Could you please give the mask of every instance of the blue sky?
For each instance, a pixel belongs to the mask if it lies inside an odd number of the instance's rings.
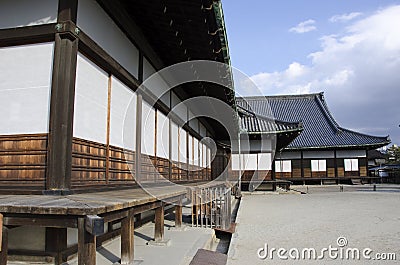
[[[365,133],[381,136],[390,134],[393,143],[400,144],[400,55],[400,1],[379,0],[356,0],[348,1],[340,0],[318,1],[314,0],[290,1],[286,0],[276,1],[262,0],[244,1],[224,0],[223,5],[232,65],[252,78],[264,95],[310,93],[324,91],[329,106],[340,125]],[[255,93],[237,84],[237,92],[242,95],[250,95]]]

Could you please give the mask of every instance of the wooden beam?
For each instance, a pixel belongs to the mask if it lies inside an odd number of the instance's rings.
[[[4,225],[1,227],[2,231],[1,242],[0,259],[0,265],[7,265],[8,253],[8,230]]]
[[[46,227],[46,242],[45,244],[46,252],[50,252],[55,254],[55,265],[59,265],[67,261],[66,257],[61,253],[67,249],[67,228],[56,228]]]
[[[78,40],[71,34],[57,33],[55,43],[51,94],[49,132],[48,149],[48,156],[47,154],[48,163],[46,179],[46,189],[53,192],[61,191],[61,194],[70,189],[71,185],[72,159],[73,116],[74,110],[75,85],[78,47]]]
[[[40,25],[25,27],[14,28],[8,29],[0,29],[0,47],[5,47],[9,46],[22,45],[37,43],[54,41],[56,31],[55,27],[57,23],[52,23],[50,24]]]
[[[78,221],[78,265],[95,265],[96,263],[96,236],[92,235],[86,231],[85,226],[85,218],[79,218]]]
[[[76,218],[71,218],[56,216],[42,216],[42,217],[39,215],[35,216],[31,216],[27,215],[24,217],[12,216],[8,216],[4,217],[4,225],[11,226],[40,226],[44,227],[63,228],[69,227],[72,228],[77,228],[77,223]]]
[[[134,214],[133,210],[130,210],[128,216],[122,219],[121,224],[121,265],[128,265],[133,264],[134,260]]]
[[[155,222],[154,241],[157,242],[162,242],[164,239],[164,207],[163,205],[155,209]]]

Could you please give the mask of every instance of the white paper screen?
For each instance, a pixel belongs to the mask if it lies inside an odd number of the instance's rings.
[[[143,154],[151,155],[153,156],[155,155],[154,151],[155,143],[155,110],[149,104],[144,101],[143,100],[142,109],[142,144],[141,149]]]
[[[187,133],[183,128],[179,128],[179,162],[186,163],[187,163]]]
[[[311,160],[311,171],[315,172],[322,171],[326,171],[326,160]]]
[[[178,125],[174,122],[172,120],[171,125],[171,152],[172,158],[171,156],[172,161],[173,161],[177,162],[179,158],[179,148],[178,129],[179,129]]]
[[[271,154],[269,153],[259,153],[258,156],[258,170],[271,170],[271,162],[272,164],[271,158]]]
[[[244,162],[244,170],[257,170],[257,154],[243,154]]]
[[[358,159],[344,159],[344,163],[345,171],[357,171],[359,170],[358,163]]]
[[[232,170],[240,170],[240,162],[239,164],[240,155],[238,154],[232,154],[231,157],[231,164]]]
[[[107,126],[108,93],[108,75],[98,67],[79,53],[78,57],[75,96],[74,125],[74,137],[85,139],[101,143],[106,144]]]
[[[49,115],[50,95],[53,54],[53,43],[45,43],[45,44],[0,48],[0,56],[1,60],[0,69],[0,111],[1,115],[0,124],[0,135],[12,134],[48,133]]]
[[[110,145],[125,148],[134,151],[136,144],[136,105],[137,98],[135,93],[117,79],[113,77],[112,80],[111,91],[110,122]]]
[[[159,111],[157,111],[157,157],[159,157],[169,159],[169,120],[164,114]]]

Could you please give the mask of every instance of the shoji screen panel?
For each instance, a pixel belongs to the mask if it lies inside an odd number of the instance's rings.
[[[169,119],[160,111],[156,111],[157,119],[156,131],[157,139],[156,144],[157,168],[158,172],[164,179],[169,179]]]
[[[156,169],[157,165],[155,154],[155,139],[156,135],[155,130],[156,123],[155,125],[156,112],[154,108],[147,103],[148,102],[143,101],[142,108],[142,136],[141,149],[142,157],[141,164],[142,162],[141,169],[142,167],[141,181],[155,181],[157,178],[157,174],[158,174]]]
[[[92,184],[103,184],[106,179],[106,159],[108,99],[109,76],[107,74],[81,54],[78,55],[75,95],[74,124],[73,139],[73,149],[72,182],[73,186],[85,185],[89,182]]]
[[[39,44],[22,46],[0,48],[0,56],[1,60],[0,69],[0,91],[1,95],[0,100],[0,112],[2,116],[0,120],[0,135],[26,134],[41,133],[48,133],[49,113],[49,105],[53,56],[54,43]]]
[[[110,110],[110,124],[109,169],[109,181],[121,181],[134,180],[135,157],[136,137],[136,116],[137,98],[136,94],[116,78],[112,77],[111,85]]]

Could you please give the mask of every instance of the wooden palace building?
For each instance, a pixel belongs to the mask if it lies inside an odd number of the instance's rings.
[[[230,60],[221,2],[214,0],[123,1],[89,0],[1,0],[0,17],[0,212],[1,240],[0,265],[7,264],[7,255],[38,256],[52,257],[57,265],[78,251],[79,264],[95,264],[96,242],[121,234],[121,264],[133,264],[133,236],[134,222],[140,220],[140,214],[154,209],[156,226],[154,240],[163,241],[164,206],[176,204],[176,224],[180,226],[182,215],[182,203],[188,196],[186,188],[154,188],[151,195],[137,188],[137,179],[151,184],[168,180],[182,184],[208,181],[220,174],[226,159],[226,146],[221,147],[218,143],[226,140],[227,133],[224,127],[211,119],[199,116],[191,105],[180,104],[188,99],[201,96],[213,97],[235,109],[234,92],[227,88],[233,82],[229,68],[221,68],[219,74],[227,85],[199,82],[181,84],[168,91],[153,104],[154,95],[150,89],[137,90],[143,81],[157,71],[177,63],[199,60],[207,60],[229,65]],[[213,150],[208,141],[201,141],[206,136],[217,142],[217,150]],[[177,105],[181,106],[177,113],[169,113]],[[213,160],[212,153],[218,154]]]
[[[276,145],[273,164],[270,157],[262,158],[255,148],[251,148],[251,154],[243,154],[242,180],[247,180],[255,174],[261,175],[260,180],[285,180],[300,184],[345,183],[364,181],[370,181],[368,174],[368,164],[367,151],[390,144],[389,137],[377,137],[360,133],[341,127],[335,120],[328,108],[323,93],[316,94],[256,97],[245,97],[236,99],[238,109],[251,114],[240,115],[242,130],[250,134],[263,135],[273,132],[283,135],[287,138],[286,145]],[[267,119],[274,126],[265,126]],[[236,161],[236,172],[238,165]]]

